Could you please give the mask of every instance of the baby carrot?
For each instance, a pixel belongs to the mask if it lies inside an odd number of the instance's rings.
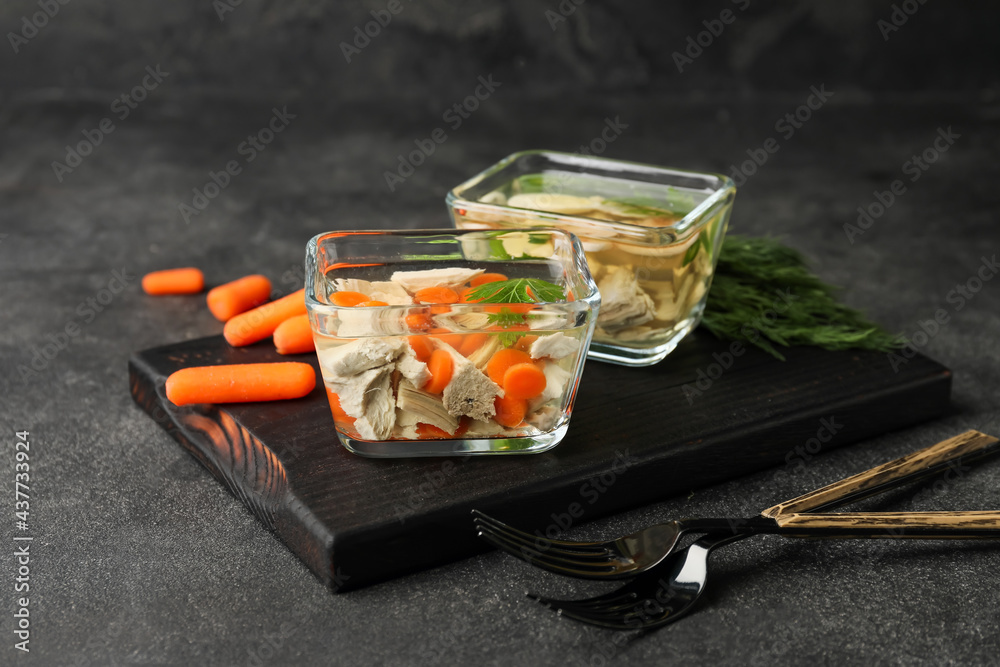
[[[493,382],[498,385],[503,386],[504,375],[509,368],[517,364],[526,363],[530,363],[531,359],[529,355],[522,351],[511,348],[506,348],[497,351],[489,360],[486,367],[487,374]]]
[[[224,330],[224,335],[229,344],[236,347],[248,345],[271,336],[279,325],[288,318],[307,313],[304,298],[304,288],[277,300],[260,306],[254,309],[238,315],[227,321]]]
[[[471,279],[469,284],[473,287],[477,287],[481,285],[493,282],[499,282],[509,280],[506,275],[499,273],[483,273]]]
[[[442,349],[437,349],[432,354],[427,364],[429,372],[431,376],[423,388],[424,391],[433,394],[441,394],[450,381],[454,370],[454,361],[449,352]]]
[[[458,294],[453,290],[447,287],[428,287],[415,291],[414,296],[418,303],[433,304],[449,304],[458,302],[459,298]]]
[[[515,364],[509,367],[504,374],[502,386],[506,395],[513,398],[526,399],[532,399],[542,394],[546,386],[546,378],[544,372],[532,362]]]
[[[257,274],[247,276],[214,288],[207,293],[207,304],[209,309],[217,319],[224,322],[239,314],[257,306],[269,300],[271,289],[271,283],[265,276]]]
[[[527,408],[527,404],[525,400],[507,396],[502,397],[498,397],[494,400],[494,404],[496,412],[494,420],[501,425],[510,428],[516,427],[523,421]]]
[[[297,354],[310,352],[316,350],[309,321],[308,315],[298,315],[284,321],[274,331],[273,338],[278,354]]]
[[[191,294],[201,292],[204,287],[204,277],[202,271],[196,268],[189,267],[157,271],[146,274],[142,279],[142,287],[147,294],[156,295]]]
[[[408,336],[408,342],[418,360],[425,363],[429,360],[435,349],[433,343],[425,336]]]
[[[194,367],[182,369],[171,374],[166,380],[166,394],[168,399],[176,405],[185,405],[195,403],[221,403],[266,401],[299,398],[311,392],[315,386],[315,372],[310,364],[296,362],[241,364]]]
[[[330,298],[331,303],[337,306],[346,307],[352,307],[364,302],[369,301],[370,297],[360,292],[348,291],[333,292]]]

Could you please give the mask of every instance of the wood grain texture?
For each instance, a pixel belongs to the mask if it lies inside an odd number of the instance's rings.
[[[894,373],[885,355],[865,352],[832,352],[803,348],[791,348],[784,363],[752,349],[736,359],[726,371],[714,373],[729,345],[696,333],[663,362],[649,368],[626,368],[588,361],[567,438],[553,450],[539,455],[434,459],[365,459],[347,452],[336,439],[329,407],[321,385],[306,398],[271,403],[175,406],[165,399],[163,387],[167,374],[186,366],[281,361],[269,341],[237,350],[216,336],[135,353],[129,363],[132,392],[136,402],[206,467],[333,590],[346,590],[488,550],[476,536],[469,512],[474,508],[543,533],[784,463],[807,445],[811,455],[945,414],[949,409],[950,371],[919,354]],[[690,403],[683,388],[707,374],[718,376]],[[816,439],[824,420],[837,425],[829,438]]]
[[[822,514],[789,514],[776,517],[775,520],[781,528],[800,528],[823,529],[829,528],[875,530],[932,528],[949,530],[960,529],[995,530],[1000,538],[1000,511],[935,511],[933,512],[885,512]],[[905,536],[904,532],[897,536]]]
[[[763,517],[776,518],[782,515],[807,512],[816,507],[851,493],[859,492],[883,484],[888,481],[911,475],[939,463],[993,448],[998,445],[998,438],[971,430],[921,450],[834,483],[791,500],[777,504],[761,513]]]

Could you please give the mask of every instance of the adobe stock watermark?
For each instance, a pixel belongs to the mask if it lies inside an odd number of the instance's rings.
[[[189,204],[184,202],[178,203],[178,210],[186,223],[190,224],[191,220],[201,214],[209,205],[231,183],[232,178],[242,173],[244,167],[254,161],[297,116],[288,112],[286,105],[280,111],[276,106],[272,110],[272,115],[267,124],[255,133],[250,135],[236,147],[236,153],[243,158],[242,162],[236,159],[230,160],[217,172],[213,171],[208,172],[209,179],[200,187],[193,188],[193,196]]]
[[[727,25],[731,24],[736,20],[737,16],[732,9],[726,8],[721,11],[718,18],[702,20],[702,25],[706,28],[694,35],[689,35],[686,40],[686,46],[684,52],[674,51],[671,56],[679,73],[683,73],[686,66],[693,64],[694,60],[700,57],[723,33]],[[745,11],[750,5],[750,0],[730,0],[740,12]]]
[[[582,483],[577,492],[582,501],[591,506],[597,503],[620,479],[624,473],[639,462],[631,454],[629,449],[615,451],[614,459],[606,471],[594,476]],[[561,534],[573,527],[585,514],[585,506],[583,502],[573,501],[561,512],[550,513],[551,522],[543,529],[537,529],[533,532],[536,538],[533,544],[535,551],[544,552],[552,547],[551,541],[558,538]],[[534,554],[526,547],[521,548],[524,559],[530,561]]]
[[[52,161],[51,166],[58,182],[62,183],[65,175],[71,173],[82,164],[84,159],[93,153],[103,142],[106,135],[110,135],[116,128],[115,121],[110,117],[104,117],[95,128],[82,130],[83,139],[73,146],[67,144],[64,162]],[[111,103],[109,109],[119,121],[124,121],[171,73],[162,71],[158,63],[155,67],[151,66],[145,68],[146,76],[129,91],[115,98]]]
[[[433,155],[439,146],[447,141],[449,136],[443,127],[437,127],[426,138],[414,140],[415,149],[406,154],[399,154],[396,171],[384,171],[383,177],[390,192],[394,192],[397,186],[405,182],[429,157]],[[457,131],[472,114],[480,108],[481,104],[490,98],[503,83],[493,79],[493,74],[477,77],[478,84],[472,93],[445,110],[440,117],[452,131]]]
[[[244,0],[213,0],[212,5],[220,22],[224,22],[226,18],[226,14],[233,12],[238,7],[242,5]]]
[[[30,17],[26,15],[22,17],[19,32],[8,32],[7,36],[15,54],[19,53],[20,49],[38,34],[59,12],[62,6],[69,4],[70,0],[38,0],[36,4],[42,10],[34,13]]]
[[[932,318],[918,322],[918,329],[908,337],[904,337],[904,344],[898,351],[894,350],[887,353],[887,357],[894,372],[898,373],[901,368],[918,354],[919,350],[927,346],[932,339],[950,322],[951,315],[945,308],[938,308]],[[946,295],[946,302],[952,305],[954,313],[962,310],[1000,270],[996,255],[994,254],[989,258],[982,256],[980,266],[964,283],[956,284]]]
[[[902,179],[895,179],[889,185],[888,189],[884,191],[874,190],[873,195],[875,201],[857,207],[858,217],[855,224],[845,223],[843,229],[849,242],[853,245],[857,237],[861,236],[903,195],[907,192],[907,187]],[[914,183],[946,152],[950,149],[961,135],[953,131],[951,125],[946,128],[937,128],[937,135],[931,144],[919,154],[914,154],[902,164],[901,170],[904,175],[909,176],[909,182]]]
[[[813,113],[822,108],[834,93],[825,89],[825,84],[821,84],[818,88],[814,85],[810,87],[810,93],[803,103],[777,120],[774,125],[774,130],[780,134],[783,140],[787,141],[812,118]],[[747,180],[766,164],[770,157],[779,151],[781,146],[775,137],[768,137],[759,148],[751,148],[746,150],[749,159],[738,165],[731,165],[729,174],[737,187],[743,186]]]
[[[741,341],[735,341],[730,344],[728,351],[712,353],[714,361],[704,368],[698,368],[695,382],[683,384],[681,389],[690,406],[698,398],[711,389],[714,383],[726,372],[734,366],[736,360],[746,352],[746,348]],[[776,297],[772,302],[772,306],[762,312],[752,320],[743,324],[740,332],[753,343],[761,339],[761,329],[774,323],[780,315],[787,311],[791,304],[800,298],[792,293],[790,287],[783,290],[775,290]]]
[[[552,31],[555,32],[561,23],[565,23],[572,14],[576,12],[577,8],[586,2],[586,0],[561,0],[556,11],[548,9],[543,13]]]
[[[402,12],[404,6],[400,0],[389,0],[384,9],[373,9],[370,13],[373,19],[362,26],[355,26],[353,33],[353,39],[351,43],[341,41],[339,46],[348,64],[352,63],[352,57],[358,55],[377,37],[382,33],[382,29],[387,27],[392,21],[394,16]]]
[[[893,3],[888,20],[880,18],[876,24],[885,42],[888,42],[891,35],[897,31],[908,22],[909,18],[915,14],[927,0],[905,0],[898,5]]]
[[[110,276],[105,285],[92,296],[80,302],[74,310],[79,319],[70,319],[57,333],[48,333],[43,338],[32,343],[29,349],[33,356],[28,365],[19,364],[16,369],[22,382],[33,379],[48,368],[52,361],[68,348],[72,340],[79,336],[85,326],[93,322],[117,297],[120,293],[136,279],[136,275],[130,273],[126,267],[110,270]]]

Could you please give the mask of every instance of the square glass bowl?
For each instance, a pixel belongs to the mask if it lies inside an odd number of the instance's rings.
[[[699,323],[736,193],[735,184],[727,177],[574,154],[543,151],[526,151],[513,154],[450,191],[445,201],[457,229],[520,229],[551,226],[574,233],[581,239],[592,274],[602,294],[602,307],[589,353],[591,358],[629,366],[646,366],[660,361]]]
[[[560,230],[496,231],[448,230],[331,232],[316,236],[307,245],[305,297],[320,366],[339,439],[349,451],[368,457],[405,457],[543,452],[557,445],[564,437],[600,306],[600,295],[590,274],[579,238]]]

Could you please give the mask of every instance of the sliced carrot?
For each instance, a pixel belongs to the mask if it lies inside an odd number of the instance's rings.
[[[518,339],[513,346],[514,348],[522,351],[530,355],[530,346],[540,337],[536,335],[525,335],[518,338]]]
[[[430,439],[437,438],[448,438],[461,437],[468,429],[469,424],[466,417],[463,417],[458,427],[453,435],[444,430],[434,425],[422,423],[418,423],[416,427],[417,434],[422,438],[426,438]]]
[[[484,273],[471,279],[470,284],[473,288],[488,283],[504,281],[509,280],[506,275],[499,273]]]
[[[227,321],[224,330],[224,335],[229,344],[236,347],[248,345],[271,336],[279,325],[287,319],[307,313],[304,298],[304,288],[277,300],[238,315]]]
[[[510,428],[516,427],[523,421],[527,408],[527,400],[515,398],[508,396],[503,397],[498,397],[494,400],[494,404],[496,412],[494,420],[501,425]]]
[[[283,355],[307,353],[316,350],[308,315],[299,315],[283,321],[276,329],[273,335],[273,339],[278,353]]]
[[[330,302],[334,305],[342,307],[353,307],[370,300],[370,297],[360,292],[348,291],[339,291],[330,295]]]
[[[459,303],[472,303],[477,302],[470,300],[469,295],[474,289],[473,287],[469,287],[464,289],[459,292]]]
[[[426,331],[433,326],[433,320],[428,312],[412,312],[407,314],[404,321],[411,331]]]
[[[514,365],[508,368],[504,375],[502,386],[506,395],[513,398],[532,399],[542,394],[546,386],[546,378],[544,372],[534,363],[529,362]]]
[[[416,427],[416,432],[419,437],[427,439],[449,438],[453,437],[453,435],[438,427],[430,424],[418,423]]]
[[[307,395],[315,386],[315,372],[310,364],[295,362],[281,362],[279,363],[239,364],[216,366],[207,366],[186,368],[173,373],[166,379],[166,396],[176,405],[185,405],[195,403],[222,403],[267,401],[297,398]]]
[[[504,326],[496,325],[491,325],[485,328],[488,331],[513,332],[524,332],[530,330],[530,326],[526,323],[522,323],[518,324],[509,324]]]
[[[511,367],[517,364],[526,363],[530,363],[531,359],[529,355],[522,351],[511,348],[507,348],[496,351],[487,363],[486,370],[488,375],[492,381],[498,385],[502,386],[505,373]]]
[[[484,306],[484,310],[493,313],[500,313],[506,311],[519,314],[525,314],[536,308],[536,304],[528,303],[505,303],[501,304],[489,304]]]
[[[339,395],[333,392],[330,387],[324,384],[325,389],[327,394],[335,424],[346,423],[350,428],[354,426],[356,419],[347,414],[343,409],[340,400]]]
[[[366,301],[356,304],[356,307],[384,307],[390,305],[386,302],[375,300],[369,300],[371,301]]]
[[[201,292],[204,288],[204,277],[201,270],[191,267],[150,272],[142,278],[142,288],[147,294],[156,295],[191,294]]]
[[[429,287],[418,290],[414,293],[414,297],[418,303],[433,304],[449,304],[458,302],[459,296],[455,291],[447,287]]]
[[[425,363],[429,360],[435,349],[433,344],[427,336],[409,336],[407,340],[415,355],[418,360]]]
[[[489,335],[485,333],[474,333],[464,335],[463,339],[460,344],[456,349],[464,356],[467,357],[481,347],[488,339]]]
[[[463,334],[452,333],[449,329],[437,327],[430,330],[431,337],[449,345],[457,350],[464,338]]]
[[[454,361],[451,356],[447,351],[440,349],[436,349],[432,354],[427,364],[430,375],[431,376],[423,388],[424,391],[433,394],[441,394],[450,381],[454,370]]]
[[[214,288],[207,293],[207,305],[212,314],[219,320],[224,322],[239,314],[268,301],[270,297],[271,283],[264,275],[255,274],[244,277]]]

